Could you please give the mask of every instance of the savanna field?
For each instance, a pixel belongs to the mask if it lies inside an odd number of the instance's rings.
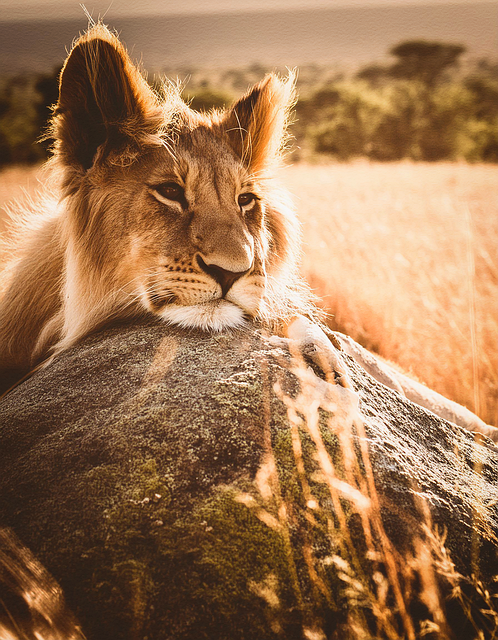
[[[498,241],[498,189],[497,170],[495,165],[454,163],[374,163],[359,161],[352,163],[309,164],[299,163],[283,169],[280,180],[292,191],[303,227],[304,250],[302,271],[329,315],[329,323],[332,328],[345,332],[371,350],[390,360],[429,386],[475,411],[487,422],[498,426],[498,262],[496,256]],[[9,167],[0,173],[0,231],[4,234],[6,214],[3,207],[9,200],[35,194],[41,169]]]

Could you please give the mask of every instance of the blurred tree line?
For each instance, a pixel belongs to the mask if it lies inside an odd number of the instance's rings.
[[[465,50],[463,46],[436,42],[406,41],[392,48],[390,53],[394,61],[389,66],[373,65],[363,68],[353,77],[335,76],[315,68],[300,75],[299,98],[293,130],[297,144],[296,156],[327,154],[342,160],[360,156],[386,161],[405,158],[430,161],[463,159],[469,161],[498,162],[498,65],[482,60],[466,71],[461,70],[461,57]],[[50,107],[57,101],[59,69],[50,74],[0,77],[0,165],[15,163],[32,163],[46,158],[49,141],[39,142],[51,113]],[[183,93],[194,109],[207,109],[227,105],[250,84],[260,79],[266,70],[258,64],[247,69],[227,70],[218,78],[208,77],[197,71],[189,71],[191,90]]]
[[[396,61],[388,66],[370,66],[363,69],[353,78],[337,80],[302,97],[297,106],[297,114],[302,128],[299,135],[305,135],[314,151],[330,154],[344,160],[357,156],[364,156],[377,160],[396,160],[404,158],[429,161],[464,159],[468,161],[498,162],[498,66],[483,60],[467,73],[458,73],[459,58],[465,51],[464,46],[420,41],[408,41],[394,47],[390,52]]]
[[[50,74],[40,75],[28,75],[0,77],[0,165],[15,163],[33,163],[46,158],[49,142],[37,142],[46,128],[51,112],[50,106],[56,103],[58,95],[58,81],[59,69]]]

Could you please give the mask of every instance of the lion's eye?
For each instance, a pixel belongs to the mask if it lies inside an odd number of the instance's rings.
[[[255,201],[256,200],[256,196],[252,193],[243,193],[238,196],[238,203],[240,207],[244,207],[249,205]]]
[[[179,184],[172,182],[167,182],[155,186],[154,189],[160,196],[168,200],[179,202],[184,198],[184,190]]]

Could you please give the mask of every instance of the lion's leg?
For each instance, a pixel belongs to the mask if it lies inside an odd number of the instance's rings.
[[[398,380],[397,373],[394,369],[362,347],[348,336],[335,332],[333,335],[339,340],[342,350],[351,357],[374,378],[386,386],[396,391],[402,395],[405,395],[403,389]]]
[[[333,334],[338,338],[344,351],[349,355],[373,377],[386,386],[397,391],[416,404],[425,408],[444,419],[450,421],[471,431],[481,433],[498,443],[498,429],[485,423],[476,415],[464,407],[452,401],[422,384],[403,374],[362,347],[348,336],[338,333]]]
[[[498,428],[488,425],[476,415],[465,407],[447,398],[418,382],[401,373],[397,373],[398,380],[403,389],[405,396],[415,403],[427,409],[443,418],[467,429],[473,432],[477,432],[486,435],[496,442],[498,442]]]
[[[16,267],[0,303],[0,392],[7,390],[13,383],[31,370],[35,364],[46,357],[50,347],[57,339],[56,332],[44,329],[48,324],[54,330],[53,319],[61,307],[61,302],[59,290],[63,271],[63,254],[59,240],[59,230],[55,222],[51,221],[32,238],[25,256]],[[46,339],[42,341],[39,336],[43,333]]]

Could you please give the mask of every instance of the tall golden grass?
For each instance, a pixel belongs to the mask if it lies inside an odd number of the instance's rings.
[[[398,365],[432,388],[475,411],[488,423],[498,426],[498,174],[496,166],[448,163],[426,164],[406,162],[387,164],[362,162],[348,164],[294,165],[282,171],[282,179],[295,196],[303,225],[304,243],[303,273],[329,313],[331,327],[346,333],[365,346]]]
[[[489,423],[498,426],[498,170],[492,165],[397,163],[387,164],[362,162],[345,164],[297,164],[282,171],[281,178],[294,195],[303,225],[304,239],[303,273],[330,314],[330,324],[401,367],[437,391],[469,407]],[[40,168],[10,168],[0,173],[0,208],[11,198],[22,196],[23,189],[32,194],[36,188]],[[0,214],[0,233],[4,230],[4,214]]]
[[[290,367],[300,384],[300,392],[295,396],[287,394],[277,381],[273,389],[287,407],[296,473],[308,513],[300,523],[293,512],[295,505],[279,479],[277,456],[268,431],[265,441],[265,458],[256,476],[256,486],[269,512],[243,495],[238,500],[256,510],[256,516],[269,527],[280,530],[288,539],[302,526],[303,555],[310,580],[315,590],[313,601],[325,600],[332,611],[337,611],[337,592],[333,593],[327,568],[333,566],[342,585],[339,596],[346,602],[347,622],[337,627],[332,635],[326,635],[317,620],[302,635],[311,640],[325,640],[329,637],[353,640],[415,640],[426,637],[440,640],[496,638],[498,633],[498,612],[496,608],[496,591],[482,583],[477,570],[467,577],[459,573],[446,545],[446,532],[432,521],[430,500],[414,488],[415,506],[419,513],[418,526],[413,528],[411,544],[404,550],[392,538],[394,528],[389,532],[384,518],[387,502],[378,487],[367,443],[367,436],[362,416],[352,396],[348,397],[340,386],[330,384],[326,391],[316,383],[316,378],[299,354],[294,351]],[[320,422],[319,407],[328,412],[327,426],[338,438],[340,456],[334,458],[326,444]],[[320,528],[325,526],[331,555],[323,556],[323,547],[313,543]],[[361,537],[351,531],[352,513],[357,514]],[[309,458],[315,458],[319,473],[309,471]],[[447,605],[461,611],[457,624]],[[308,444],[304,445],[307,438],[313,442],[313,455]],[[290,554],[288,563],[293,566],[294,559]],[[296,591],[300,592],[297,578]]]

